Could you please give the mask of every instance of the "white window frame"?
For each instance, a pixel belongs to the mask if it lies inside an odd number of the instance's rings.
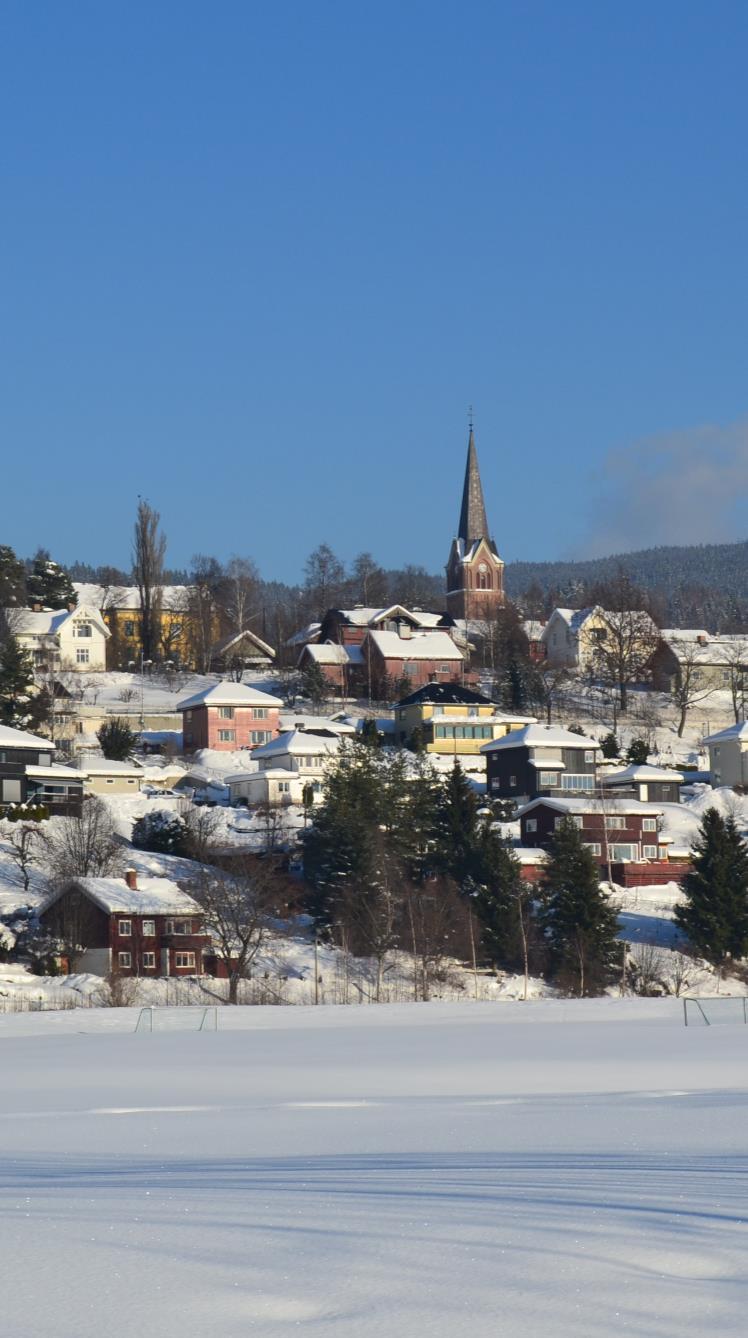
[[[156,937],[156,923],[154,919],[143,919],[142,924],[142,937]]]
[[[181,951],[174,954],[174,964],[176,969],[196,969],[196,955],[194,951]]]
[[[602,852],[602,846],[600,842],[585,842],[584,845],[594,855],[601,856]]]
[[[227,706],[220,706],[218,713],[220,719],[233,720],[235,717],[235,712],[233,707]]]
[[[132,920],[128,918],[126,919],[120,919],[118,922],[118,935],[121,937],[132,937]]]
[[[525,828],[527,832],[537,832],[538,827],[538,823],[536,818],[527,818],[525,822]]]
[[[118,951],[118,964],[121,969],[132,969],[132,955],[130,951]]]
[[[218,729],[218,742],[236,742],[236,729]]]
[[[141,965],[143,969],[156,969],[156,953],[152,950],[147,950],[142,953],[141,960]]]
[[[657,845],[651,845],[647,844],[642,846],[642,854],[645,859],[657,859],[659,854],[659,850]]]
[[[642,831],[647,832],[657,832],[658,828],[656,818],[647,818],[645,817],[642,822]]]
[[[76,663],[81,664],[86,664],[90,663],[90,652],[88,647],[76,647]]]

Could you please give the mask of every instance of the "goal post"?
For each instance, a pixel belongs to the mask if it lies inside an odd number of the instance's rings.
[[[748,1025],[748,999],[744,996],[713,996],[709,997],[683,997],[684,1026],[741,1025]]]
[[[151,1033],[155,1032],[184,1031],[218,1032],[218,1006],[186,1005],[184,1006],[145,1006],[140,1008],[134,1031]]]

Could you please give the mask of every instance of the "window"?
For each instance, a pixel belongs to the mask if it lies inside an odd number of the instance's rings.
[[[598,856],[602,855],[601,843],[597,842],[584,842],[586,847],[593,855]]]
[[[191,709],[189,709],[185,711],[185,718],[188,722],[192,720],[192,714],[193,714]]]
[[[560,782],[562,790],[571,791],[592,791],[594,788],[594,777],[590,774],[586,774],[562,773]]]
[[[195,952],[175,952],[175,967],[178,969],[195,969]]]
[[[604,819],[604,823],[606,830],[618,830],[625,829],[626,824],[625,817],[621,816],[608,816],[606,815]]]
[[[594,764],[595,758],[595,754],[594,750],[590,749],[584,751],[584,760],[585,764]]]
[[[144,919],[142,922],[142,933],[144,937],[154,937],[156,932],[155,920],[151,919]]]
[[[78,647],[76,650],[76,662],[80,664],[89,663],[90,659],[90,653],[88,647]]]
[[[218,740],[221,742],[234,742],[236,737],[236,733],[235,729],[218,729]]]
[[[621,862],[634,861],[638,858],[638,845],[626,843],[625,844],[615,843],[610,845],[609,852],[612,860]]]
[[[92,638],[92,627],[90,623],[79,623],[76,628],[76,635],[80,638]]]
[[[646,832],[657,832],[657,819],[653,818],[644,818],[642,824],[642,830]]]
[[[223,719],[234,719],[234,708],[229,706],[224,706],[219,708],[219,717]]]
[[[517,784],[517,780],[516,776],[510,776],[509,780],[509,784],[511,788],[516,788]],[[495,788],[499,788],[500,783],[498,780],[494,782]]]
[[[133,620],[124,620],[124,635],[129,638],[134,637],[135,633],[135,624]]]
[[[118,923],[118,932],[120,936],[131,936],[132,930],[132,923],[130,919],[121,919]]]
[[[526,819],[525,827],[527,832],[537,832],[537,819],[533,818]]]
[[[156,963],[156,954],[152,951],[147,951],[142,953],[141,962],[143,969],[155,969]]]
[[[192,931],[192,921],[174,921],[174,928],[172,932],[176,935],[185,936],[191,935]]]
[[[539,774],[539,787],[554,787],[557,783],[557,773],[553,771],[541,771]]]
[[[120,968],[125,969],[130,969],[132,964],[131,952],[127,951],[120,951],[118,954],[118,963]]]
[[[259,744],[263,744],[270,741],[272,737],[272,733],[270,731],[258,730],[252,730],[249,735],[251,744],[255,745]]]
[[[290,782],[279,782],[278,787],[279,792],[286,793],[290,791]]]
[[[442,674],[446,674],[450,672],[450,666],[447,664],[440,664],[437,668],[437,672]]]
[[[403,667],[405,675],[409,677],[417,676],[418,671],[418,664],[413,662],[406,662]]]
[[[258,720],[265,720],[268,716],[268,712],[267,708],[255,707],[252,712],[253,719]]]
[[[41,767],[46,767],[51,765],[51,754],[40,754],[37,765]]]
[[[658,855],[658,847],[655,845],[643,845],[643,855],[645,859],[657,859]]]

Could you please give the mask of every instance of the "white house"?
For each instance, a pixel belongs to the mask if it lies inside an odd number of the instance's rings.
[[[324,737],[303,731],[293,730],[254,750],[253,756],[262,771],[282,769],[300,778],[303,783],[311,782],[317,795],[322,792],[325,765],[339,750],[340,742],[339,737]]]
[[[604,649],[613,629],[623,627],[622,619],[626,620],[626,638],[632,649],[640,642],[642,657],[654,650],[658,634],[656,626],[647,612],[641,611],[618,613],[606,610],[598,605],[578,610],[563,608],[554,609],[541,634],[540,642],[545,648],[545,656],[549,667],[565,667],[582,672],[591,667],[597,655]]]
[[[708,737],[703,741],[708,748],[710,777],[713,786],[739,787],[748,786],[748,722],[742,721]]]
[[[98,610],[90,605],[80,605],[57,610],[16,608],[3,610],[4,618],[12,634],[22,648],[29,652],[36,668],[55,670],[63,669],[84,672],[103,671],[106,666],[106,643],[111,634]]]
[[[240,800],[245,800],[248,806],[295,804],[300,805],[303,801],[303,792],[306,781],[295,771],[280,767],[269,767],[253,773],[245,771],[226,776],[224,780],[229,792],[230,803],[234,805]]]

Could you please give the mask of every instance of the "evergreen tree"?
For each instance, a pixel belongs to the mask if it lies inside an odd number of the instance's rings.
[[[551,970],[557,978],[581,996],[598,993],[613,977],[617,953],[617,916],[607,897],[600,889],[598,869],[591,851],[583,844],[579,830],[571,819],[565,818],[555,834],[544,876],[544,905],[542,919],[551,957]]]
[[[116,717],[105,722],[97,732],[97,736],[104,758],[113,760],[127,761],[131,756],[137,741],[137,736],[130,728],[126,720]]]
[[[508,845],[487,825],[479,836],[475,886],[471,894],[471,902],[482,926],[482,944],[486,958],[492,965],[508,969],[520,968],[525,965],[528,953],[531,901],[529,888],[522,878],[518,860]]]
[[[330,686],[319,664],[315,660],[310,660],[305,667],[301,679],[301,694],[308,699],[315,708],[319,709],[326,701],[330,693]]]
[[[0,545],[0,608],[4,608],[22,606],[25,602],[25,571],[23,562],[18,559],[12,548],[6,545]]]
[[[178,816],[165,810],[156,810],[146,814],[134,823],[132,833],[132,843],[135,848],[159,853],[188,856],[190,852],[189,836],[185,822]]]
[[[34,690],[33,664],[30,656],[19,644],[14,636],[9,636],[0,645],[0,723],[13,728],[24,729],[37,717],[37,712],[32,705]]]
[[[646,765],[649,755],[649,749],[646,740],[641,738],[633,738],[630,743],[626,755],[628,763],[634,765]]]
[[[687,904],[677,908],[675,918],[678,925],[685,932],[694,948],[711,963],[721,968],[729,957],[741,960],[748,951],[748,851],[731,816],[724,820],[716,808],[709,808],[703,816],[699,833],[693,845],[692,869],[681,881]]]
[[[26,602],[31,605],[38,603],[47,608],[58,609],[66,607],[70,604],[77,605],[77,595],[69,576],[65,569],[51,559],[49,553],[41,548],[35,556],[26,579]]]
[[[479,799],[456,758],[452,769],[442,790],[436,819],[437,825],[435,856],[439,869],[452,878],[461,890],[474,885],[479,876],[481,868],[481,825],[478,815]]]
[[[362,722],[361,728],[359,736],[361,741],[369,746],[377,748],[381,746],[381,740],[375,719],[371,717],[366,717]]]
[[[615,733],[609,732],[600,739],[600,744],[602,755],[606,760],[617,759],[620,755],[620,745]]]

